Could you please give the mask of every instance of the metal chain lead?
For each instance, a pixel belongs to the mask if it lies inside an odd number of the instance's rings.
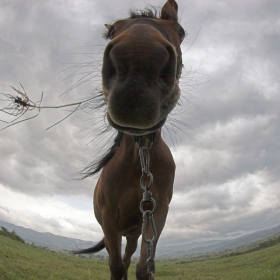
[[[142,174],[140,178],[140,187],[144,190],[143,197],[140,203],[140,210],[143,215],[142,234],[142,241],[147,244],[147,272],[149,275],[149,280],[154,280],[155,267],[153,243],[157,237],[157,234],[153,214],[156,209],[156,202],[152,196],[150,189],[153,183],[153,176],[149,169],[150,165],[150,155],[148,150],[149,149],[143,146],[141,148],[139,142],[136,142],[139,149],[139,153],[141,166],[142,170]],[[148,223],[149,221],[153,234],[152,239],[147,239],[146,232]],[[143,207],[144,202],[152,202],[153,206],[152,210],[144,210]],[[149,148],[154,144],[152,142]],[[144,179],[146,179],[146,184],[144,183]]]

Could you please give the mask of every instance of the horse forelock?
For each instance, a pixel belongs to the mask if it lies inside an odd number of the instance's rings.
[[[153,6],[152,6],[141,9],[131,9],[130,12],[130,19],[141,18],[159,18],[160,11],[159,10],[159,9]]]

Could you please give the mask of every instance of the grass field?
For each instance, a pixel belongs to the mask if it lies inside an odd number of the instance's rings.
[[[183,280],[187,279],[198,280],[214,280],[212,279],[235,280],[241,279],[248,280],[280,280],[280,242],[270,247],[248,253],[244,253],[240,254],[241,251],[226,252],[234,256],[227,256],[220,254],[195,258],[184,258],[168,260],[160,260],[156,261],[156,269],[155,280],[162,280],[170,279],[175,280]],[[30,246],[0,235],[0,280],[23,279],[29,280],[36,279],[51,279],[55,280],[66,279],[77,279],[106,280],[110,279],[107,261],[103,261],[94,259],[85,259],[52,252]],[[135,279],[135,260],[129,271],[129,279]]]

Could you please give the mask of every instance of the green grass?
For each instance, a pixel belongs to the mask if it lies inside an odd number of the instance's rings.
[[[28,280],[37,279],[51,279],[55,280],[66,279],[103,279],[109,280],[109,275],[107,262],[95,260],[90,260],[69,256],[63,254],[47,251],[24,244],[10,239],[6,237],[0,236],[0,280],[24,279]],[[93,277],[93,275],[98,275],[98,278]]]
[[[211,280],[215,279],[226,280],[237,280],[241,279],[248,280],[280,280],[280,242],[269,247],[255,251],[252,246],[246,248],[220,254],[198,257],[181,258],[169,260],[157,260],[155,279],[158,280],[168,280],[166,279],[183,280],[189,279],[196,280]],[[67,279],[83,279],[106,280],[110,279],[107,261],[103,261],[94,259],[85,259],[52,252],[33,247],[8,238],[4,236],[0,236],[0,280],[33,279],[52,279],[56,280]],[[133,260],[129,273],[129,279],[135,279],[135,268],[136,262]],[[231,254],[235,256],[224,256]],[[251,250],[251,253],[244,253]]]

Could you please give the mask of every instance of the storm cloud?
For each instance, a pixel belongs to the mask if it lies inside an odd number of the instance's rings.
[[[162,241],[171,243],[233,237],[279,224],[280,193],[279,189],[280,175],[280,97],[279,93],[280,37],[279,4],[275,1],[178,1],[180,22],[189,34],[182,45],[184,69],[180,83],[182,92],[180,103],[171,115],[162,134],[171,148],[177,166],[174,193],[166,226],[162,235]],[[0,131],[0,219],[38,230],[97,241],[103,234],[95,219],[92,209],[92,195],[96,177],[83,180],[76,180],[78,172],[104,151],[103,145],[112,137],[113,131],[92,140],[104,126],[104,112],[92,109],[87,112],[79,111],[49,130],[44,130],[68,115],[68,110],[43,110],[38,117]],[[58,105],[83,100],[100,89],[100,72],[102,60],[102,52],[107,42],[103,39],[104,25],[116,19],[127,17],[131,7],[144,8],[146,3],[131,1],[72,1],[0,1],[0,92],[14,94],[9,85],[19,88],[18,82],[22,83],[32,100],[38,101],[44,90],[43,105]],[[150,2],[151,5],[162,6],[162,2]],[[7,117],[1,114],[1,120]]]

